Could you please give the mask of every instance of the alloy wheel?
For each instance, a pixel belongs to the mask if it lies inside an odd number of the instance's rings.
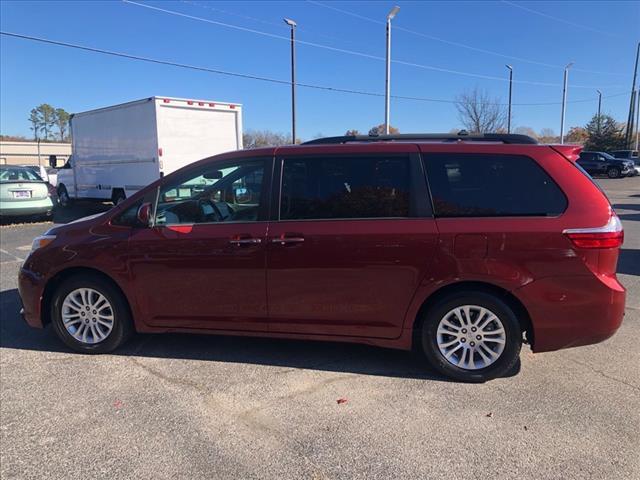
[[[61,315],[63,324],[68,333],[79,342],[86,344],[95,344],[101,342],[107,338],[113,330],[114,322],[114,311],[110,303],[105,296],[96,290],[89,288],[79,288],[70,292],[65,298],[62,304]]]
[[[448,362],[457,367],[467,370],[476,370],[488,367],[499,359],[506,345],[506,332],[503,324],[499,317],[486,308],[475,305],[463,305],[453,309],[443,316],[437,327],[437,344],[440,352]]]

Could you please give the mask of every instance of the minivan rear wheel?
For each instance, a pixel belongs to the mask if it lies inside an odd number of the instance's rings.
[[[51,302],[51,318],[54,329],[59,338],[72,349],[82,353],[104,353],[112,351],[124,343],[132,333],[133,329],[128,306],[123,296],[111,282],[99,275],[87,274],[81,274],[69,278],[63,282],[55,292]]]
[[[512,370],[518,361],[522,343],[522,332],[516,315],[508,305],[496,296],[483,292],[458,292],[445,297],[428,309],[423,319],[421,334],[422,349],[430,364],[441,373],[456,380],[467,382],[482,382],[505,375]]]

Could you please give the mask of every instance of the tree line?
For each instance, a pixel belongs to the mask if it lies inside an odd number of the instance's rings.
[[[499,99],[491,97],[486,91],[476,88],[456,96],[456,107],[460,124],[471,134],[492,132],[499,133],[506,133],[507,119],[507,108]],[[595,115],[586,125],[570,127],[565,137],[566,143],[581,144],[588,150],[607,151],[625,148],[624,123],[617,122],[613,117],[607,114]],[[35,141],[69,141],[69,124],[70,114],[62,108],[57,108],[45,103],[33,108],[30,112],[29,120]],[[243,135],[244,148],[256,148],[291,144],[291,135],[267,130],[246,130]],[[559,143],[560,139],[551,128],[544,128],[537,132],[529,126],[520,126],[513,129],[513,133],[528,135],[536,139],[541,143]],[[379,135],[384,133],[384,123],[372,127],[366,132],[370,135]],[[14,137],[2,135],[1,140],[27,140],[23,137]],[[356,129],[346,130],[345,135],[361,135],[360,131]],[[390,126],[390,134],[400,133],[396,127]],[[296,144],[302,141],[296,138]],[[319,133],[315,138],[322,137]],[[459,130],[452,129],[451,133]]]
[[[46,141],[69,141],[69,124],[70,114],[62,108],[57,108],[45,103],[34,108],[30,111],[29,122],[32,124],[30,128],[33,132],[35,142],[39,140]]]

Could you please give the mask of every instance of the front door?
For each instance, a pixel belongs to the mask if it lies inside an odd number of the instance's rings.
[[[279,214],[270,225],[267,261],[267,277],[270,330],[274,332],[392,338],[400,335],[407,309],[418,286],[425,276],[436,248],[437,232],[430,210],[424,175],[414,145],[396,145],[384,154],[335,156],[319,155],[278,158],[276,171],[281,173],[281,193],[279,201]]]
[[[160,187],[153,228],[136,229],[130,238],[130,271],[135,284],[137,301],[147,324],[155,327],[266,331],[268,327],[267,318],[265,268],[265,249],[267,229],[265,202],[271,160],[258,158],[206,163],[167,179]]]

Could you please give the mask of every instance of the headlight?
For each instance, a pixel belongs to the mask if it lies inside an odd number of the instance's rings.
[[[34,239],[32,244],[32,248],[31,251],[34,251],[43,247],[49,244],[55,240],[56,236],[57,235],[48,235],[44,234],[46,235],[39,236]]]

